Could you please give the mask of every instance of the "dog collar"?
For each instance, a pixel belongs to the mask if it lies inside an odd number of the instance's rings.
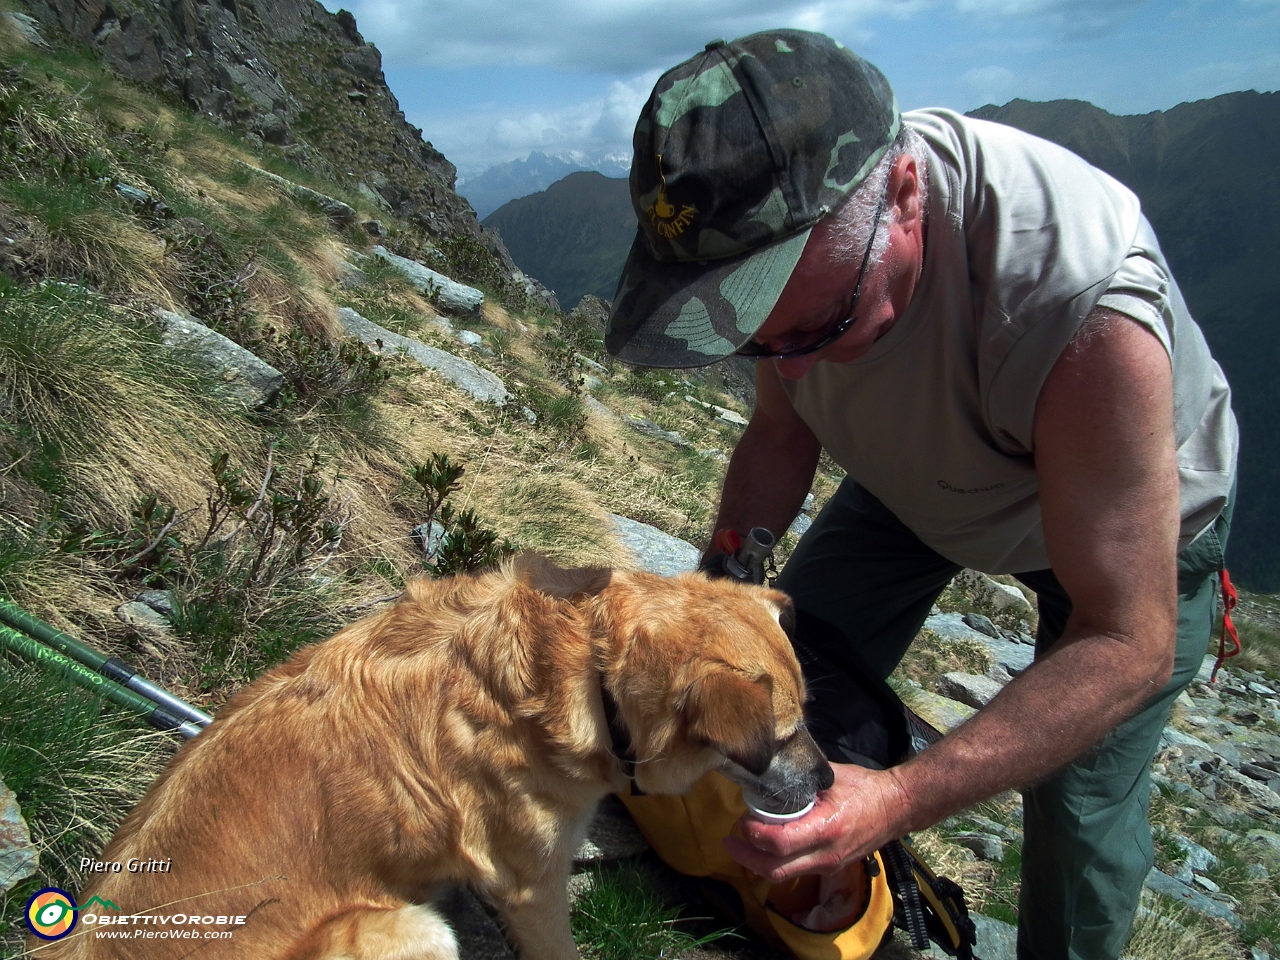
[[[601,685],[602,704],[611,739],[611,751],[619,763],[623,773],[631,782],[631,796],[644,795],[634,780],[636,763],[633,746],[629,735],[621,721],[617,703],[605,686],[602,677]]]

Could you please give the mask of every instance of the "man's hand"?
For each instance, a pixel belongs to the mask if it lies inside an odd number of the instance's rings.
[[[831,788],[819,794],[814,809],[802,819],[786,823],[766,824],[748,815],[739,822],[746,839],[730,836],[724,840],[725,849],[738,863],[775,884],[802,874],[834,874],[844,865],[862,859],[905,832],[902,822],[907,809],[907,795],[900,787],[894,770],[875,771],[849,764],[831,764],[836,778]]]

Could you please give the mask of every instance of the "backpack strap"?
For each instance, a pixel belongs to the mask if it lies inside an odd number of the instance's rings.
[[[950,955],[962,960],[974,960],[973,949],[976,944],[976,928],[969,914],[961,888],[950,878],[936,876],[915,850],[907,839],[891,845],[899,847],[910,872],[927,936]],[[915,933],[907,926],[914,940]]]

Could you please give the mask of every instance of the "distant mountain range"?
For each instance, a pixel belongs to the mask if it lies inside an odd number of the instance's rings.
[[[611,177],[627,177],[631,158],[604,158],[593,161],[561,158],[534,151],[524,160],[515,160],[491,167],[477,175],[459,180],[456,190],[470,202],[478,218],[483,219],[507,202],[544,190],[550,185],[574,172],[585,170],[595,170]]]
[[[968,115],[1013,126],[1065,146],[1126,184],[1138,194],[1190,307],[1232,385],[1242,436],[1240,487],[1228,555],[1237,580],[1257,590],[1280,591],[1280,375],[1280,148],[1280,93],[1238,92],[1138,116],[1115,116],[1083,101],[1030,102],[1016,99],[1002,106],[987,105]],[[636,229],[626,181],[578,172],[540,192],[497,209],[484,224],[498,227],[517,265],[557,292],[567,309],[588,291],[610,300]]]
[[[574,172],[542,192],[511,201],[483,220],[484,226],[498,229],[512,257],[522,270],[555,292],[563,309],[571,310],[583,295],[591,294],[611,302],[626,256],[637,231],[627,180],[607,177],[595,171]]]

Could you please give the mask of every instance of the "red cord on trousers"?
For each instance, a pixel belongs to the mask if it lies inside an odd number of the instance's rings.
[[[1209,680],[1214,683],[1218,671],[1224,661],[1239,654],[1241,646],[1236,628],[1231,620],[1231,611],[1238,605],[1238,593],[1231,581],[1227,570],[1223,568],[1220,575],[1222,593],[1223,615],[1217,658]],[[1232,644],[1232,648],[1228,653],[1226,646],[1228,636]]]

